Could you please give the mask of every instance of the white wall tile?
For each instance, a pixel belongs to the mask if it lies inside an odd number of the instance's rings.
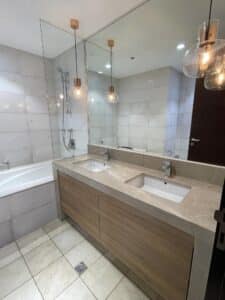
[[[29,76],[35,76],[44,78],[44,66],[42,57],[37,56],[26,52],[21,52],[20,57],[20,62],[19,60],[20,68],[20,72],[22,75]]]
[[[25,98],[26,108],[27,112],[32,113],[48,113],[48,103],[46,98],[45,97],[27,96]]]
[[[17,216],[16,217],[12,219],[12,228],[16,239],[17,239],[26,234],[37,229],[51,221],[57,217],[57,212],[56,203],[52,202],[51,202],[46,205],[42,206],[27,213]]]
[[[26,114],[22,113],[21,114],[11,113],[0,113],[0,132],[11,132],[26,131],[28,128],[27,123]]]
[[[0,45],[0,137],[2,142],[0,145],[0,161],[9,159],[12,166],[15,166],[41,160],[41,158],[51,158],[51,142],[50,138],[44,140],[47,144],[43,150],[44,143],[39,141],[42,145],[40,150],[37,151],[37,148],[32,148],[33,140],[31,140],[33,131],[40,130],[49,130],[48,103],[46,96],[46,85],[45,81],[42,57]],[[48,73],[48,79],[53,78],[53,74]],[[48,62],[48,71],[52,63]],[[39,115],[44,113],[46,115]],[[31,152],[35,149],[34,153]]]
[[[0,224],[0,248],[14,240],[14,238],[11,228],[11,222],[9,221],[5,222]]]
[[[23,83],[23,78],[21,75],[14,73],[10,73],[0,72],[0,91],[3,92],[13,93],[15,94],[24,95],[25,93],[25,89]]]
[[[21,112],[25,112],[25,108],[24,95],[7,92],[0,92],[0,112],[6,112],[12,113],[17,112],[15,113]]]
[[[44,185],[43,185],[18,193],[6,197],[8,201],[10,207],[11,217],[15,217],[22,214],[27,213],[42,206],[51,202],[55,200],[55,195],[54,191],[55,185],[54,183],[49,183]]]
[[[49,115],[47,114],[28,114],[28,118],[29,126],[30,130],[34,131],[37,130],[50,130]]]
[[[0,132],[0,141],[1,139],[0,148],[0,152],[7,152],[7,150],[15,151],[19,150],[23,150],[24,148],[28,148],[31,146],[30,141],[29,131],[23,131],[21,132]]]
[[[20,70],[20,56],[21,52],[15,49],[1,45],[0,46],[0,72],[5,72],[18,73]]]

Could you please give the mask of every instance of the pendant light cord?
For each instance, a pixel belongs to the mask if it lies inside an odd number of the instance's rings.
[[[213,4],[213,0],[210,0],[209,13],[208,19],[207,30],[206,35],[206,39],[207,41],[209,37],[209,33],[211,22],[212,12]]]
[[[111,66],[110,71],[111,69],[110,77],[111,87],[112,85],[112,47],[110,47],[110,64]]]
[[[77,40],[76,31],[74,28],[74,41],[75,49],[74,47],[75,53],[75,66],[76,74],[76,78],[78,78],[78,66],[77,51]]]

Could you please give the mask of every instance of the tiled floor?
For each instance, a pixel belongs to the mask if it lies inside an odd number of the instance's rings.
[[[148,298],[116,268],[94,247],[68,223],[55,220],[44,227],[8,245],[0,250],[0,299],[13,300],[39,300],[43,299],[50,300],[54,299],[59,300],[92,300],[97,299],[101,300],[105,299],[112,300],[147,300]],[[73,268],[82,261],[89,267],[80,277]]]

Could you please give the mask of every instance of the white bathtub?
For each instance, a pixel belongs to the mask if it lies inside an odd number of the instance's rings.
[[[0,197],[2,197],[21,191],[43,184],[53,181],[52,161],[48,161],[39,163],[15,168],[8,170],[0,172]]]

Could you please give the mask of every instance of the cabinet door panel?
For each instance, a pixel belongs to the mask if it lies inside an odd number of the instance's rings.
[[[59,174],[59,179],[61,202],[62,210],[71,217],[73,221],[77,223],[80,227],[88,233],[97,239],[99,238],[99,220],[98,203],[97,194],[95,190],[76,180],[65,175]]]
[[[193,248],[193,241],[191,237],[173,227],[159,221],[117,200],[102,194],[99,203],[101,215],[100,220],[100,232],[103,243],[113,251],[115,255],[122,257],[128,266],[144,280],[148,282],[151,288],[165,299],[181,300],[186,299]]]

